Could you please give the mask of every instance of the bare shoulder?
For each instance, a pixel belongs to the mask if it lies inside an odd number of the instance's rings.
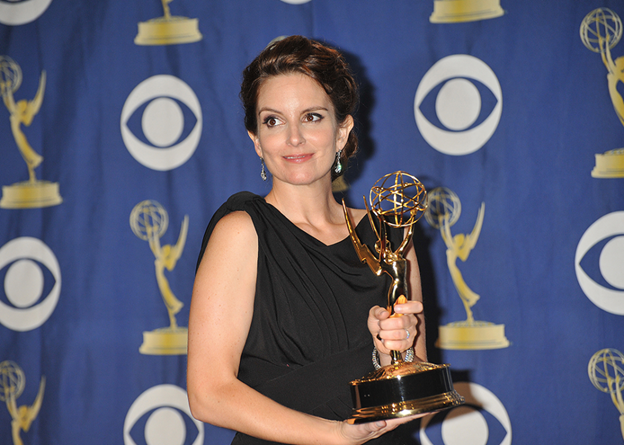
[[[243,211],[236,211],[228,214],[219,220],[214,229],[209,243],[214,239],[217,241],[223,238],[234,244],[249,241],[257,237],[253,222],[249,214]]]
[[[253,222],[249,214],[243,211],[236,211],[226,215],[216,224],[208,242],[204,256],[200,265],[200,270],[205,263],[210,263],[211,259],[216,260],[222,263],[226,260],[237,258],[249,258],[254,249],[257,245],[257,236]]]

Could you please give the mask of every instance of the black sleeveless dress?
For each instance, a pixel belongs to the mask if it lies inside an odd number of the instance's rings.
[[[252,219],[258,236],[258,268],[254,312],[248,336],[242,353],[238,378],[244,383],[281,404],[296,410],[331,420],[343,420],[349,417],[352,409],[349,382],[362,377],[373,370],[371,359],[373,344],[367,325],[368,312],[373,305],[387,306],[388,276],[376,277],[366,264],[359,260],[349,237],[333,245],[326,245],[297,227],[275,208],[259,196],[248,192],[241,192],[234,195],[216,211],[205,233],[199,258],[200,261],[213,229],[222,217],[233,211],[246,211]],[[361,241],[369,246],[373,252],[376,238],[366,217],[357,226],[356,231]],[[231,444],[268,444],[269,442],[238,433]],[[394,249],[401,243],[403,230],[391,229],[388,235]],[[394,434],[387,434],[373,443],[402,443]]]

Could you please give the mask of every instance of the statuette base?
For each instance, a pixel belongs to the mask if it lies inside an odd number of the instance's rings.
[[[500,6],[499,0],[434,0],[434,10],[430,17],[430,23],[451,23],[475,21],[499,17],[503,15],[504,11]]]
[[[63,201],[59,193],[59,184],[46,181],[36,181],[34,182],[26,181],[7,186],[2,186],[3,195],[0,201],[0,208],[16,209],[49,207],[63,203]]]
[[[510,344],[504,333],[504,325],[481,321],[463,321],[448,324],[439,328],[439,337],[436,343],[437,347],[442,349],[463,350],[481,350],[507,348]]]
[[[404,417],[417,414],[441,411],[464,403],[464,398],[454,390],[448,364],[439,365],[423,362],[400,362],[395,364],[386,366],[369,374],[361,379],[350,382],[354,409],[348,422],[352,424],[368,422],[385,419]]]
[[[609,150],[603,154],[595,154],[595,160],[596,164],[590,175],[595,178],[624,178],[624,149]]]
[[[175,16],[170,18],[161,17],[144,22],[139,22],[138,27],[138,33],[134,41],[138,45],[163,45],[189,43],[195,42],[202,39],[202,35],[198,29],[198,20],[184,17]]]
[[[155,331],[147,331],[143,332],[143,343],[139,349],[139,352],[146,355],[183,355],[187,354],[187,347],[188,329],[184,327],[180,327],[174,328],[168,327],[154,330]]]

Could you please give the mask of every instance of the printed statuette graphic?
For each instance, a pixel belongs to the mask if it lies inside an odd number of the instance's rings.
[[[17,146],[27,166],[29,174],[29,180],[2,187],[2,198],[0,202],[0,207],[14,209],[47,207],[60,204],[63,200],[60,196],[58,183],[36,180],[35,169],[43,162],[43,157],[32,148],[22,130],[22,125],[30,126],[34,117],[39,111],[43,101],[46,82],[46,71],[42,72],[37,92],[33,100],[23,100],[15,101],[14,94],[20,86],[22,81],[22,72],[20,66],[7,56],[0,56],[0,94],[10,115],[10,126]]]
[[[40,410],[45,388],[45,377],[41,378],[39,390],[34,403],[30,406],[23,405],[18,407],[16,400],[22,393],[25,387],[25,376],[23,370],[14,362],[8,360],[0,363],[0,376],[2,388],[0,390],[0,401],[4,401],[12,418],[11,425],[13,445],[23,445],[20,435],[21,431],[28,432],[32,423],[37,416]]]
[[[430,17],[430,23],[451,23],[477,21],[499,17],[504,14],[504,10],[501,8],[499,0],[434,0],[434,10]]]
[[[461,203],[457,195],[451,189],[440,187],[432,190],[429,195],[429,206],[425,213],[425,218],[431,226],[440,230],[443,239],[447,247],[446,253],[448,266],[453,282],[465,308],[467,319],[463,321],[453,322],[439,328],[439,337],[435,345],[442,349],[471,350],[495,349],[508,347],[509,343],[504,333],[504,325],[475,320],[471,309],[481,297],[468,287],[457,265],[457,258],[465,262],[478,240],[483,223],[485,204],[481,204],[475,225],[470,234],[460,234],[452,235],[450,228],[458,219],[461,213]]]
[[[145,200],[136,205],[130,214],[130,226],[137,237],[148,242],[155,257],[155,273],[160,292],[168,312],[170,323],[169,327],[161,328],[143,333],[143,343],[139,350],[142,354],[157,355],[175,355],[187,353],[187,341],[188,329],[177,325],[175,316],[184,305],[174,294],[164,273],[165,268],[169,271],[173,270],[183,251],[186,240],[188,228],[188,215],[184,218],[176,246],[167,245],[161,246],[160,237],[166,232],[168,225],[168,215],[166,211],[158,202],[151,200]]]
[[[620,425],[623,438],[624,438],[624,400],[622,394],[624,387],[624,354],[617,350],[613,349],[603,349],[596,352],[589,361],[588,368],[589,377],[593,385],[602,392],[609,393],[613,402],[620,413]]]
[[[139,22],[138,27],[138,33],[134,41],[136,45],[169,45],[195,42],[202,39],[202,35],[198,29],[198,20],[179,16],[172,16],[170,11],[169,4],[174,0],[161,0],[164,12],[164,16],[152,19],[146,22]]]
[[[580,36],[584,45],[593,52],[600,53],[603,62],[608,71],[607,77],[609,93],[616,113],[622,125],[624,125],[624,101],[617,87],[619,82],[624,82],[624,56],[613,60],[611,50],[619,41],[622,35],[622,22],[618,15],[608,8],[597,8],[589,13],[584,19],[580,28]],[[592,177],[599,178],[619,178],[624,177],[624,148],[618,148],[595,155],[595,166],[591,173]]]

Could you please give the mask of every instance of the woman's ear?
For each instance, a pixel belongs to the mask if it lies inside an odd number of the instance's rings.
[[[249,131],[248,130],[248,135],[252,141],[254,145],[255,150],[259,157],[262,158],[263,156],[261,147],[259,141],[258,136]]]
[[[339,126],[337,136],[337,143],[339,150],[343,149],[346,144],[348,140],[349,135],[352,130],[354,126],[354,120],[352,116],[348,115],[345,119],[343,123]]]

